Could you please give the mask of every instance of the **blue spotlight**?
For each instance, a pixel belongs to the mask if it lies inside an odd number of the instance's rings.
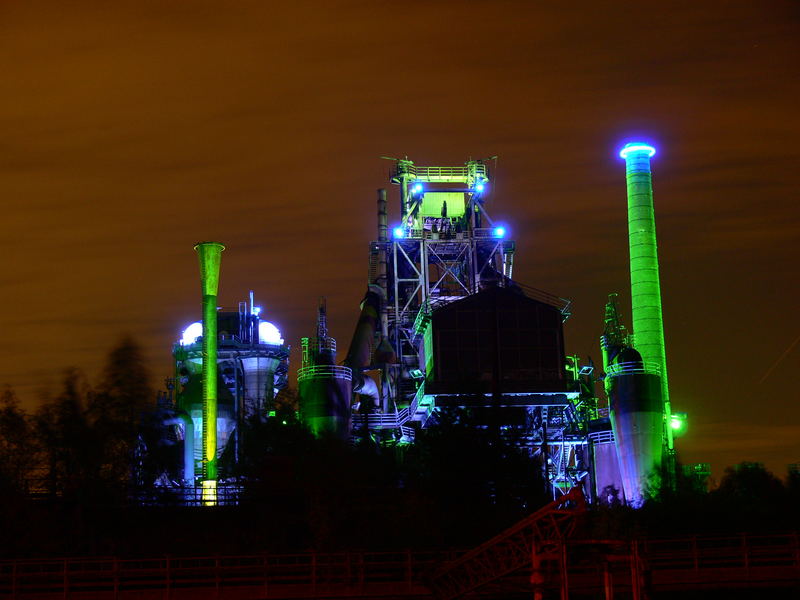
[[[413,193],[418,194],[422,193],[423,189],[423,187],[421,183],[416,183],[413,187],[412,189]]]
[[[395,238],[404,238],[405,236],[405,232],[403,228],[404,227],[397,227],[393,229],[393,234]]]
[[[646,153],[650,157],[654,156],[656,152],[654,147],[644,143],[635,142],[626,144],[620,152],[620,158],[627,159],[628,155],[635,153]]]
[[[504,238],[506,234],[506,228],[502,226],[499,226],[494,228],[493,233],[494,237],[499,238]]]
[[[476,184],[475,188],[476,192],[481,193],[485,190],[485,184],[482,182],[480,182]]]

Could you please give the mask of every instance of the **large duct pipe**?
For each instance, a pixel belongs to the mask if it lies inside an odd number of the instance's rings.
[[[352,373],[353,379],[353,392],[358,394],[363,397],[369,398],[374,408],[382,408],[381,403],[380,392],[374,380],[366,374],[353,371]]]
[[[650,159],[656,153],[653,147],[643,143],[629,143],[619,153],[626,163],[631,281],[632,315],[634,338],[634,346],[641,355],[645,367],[651,366],[657,369],[661,377],[662,421],[662,438],[666,443],[667,450],[671,451],[673,447],[672,433],[668,422],[671,412],[668,387],[659,274]]]
[[[217,299],[221,254],[225,248],[223,244],[216,242],[201,242],[195,246],[199,259],[201,278],[203,322],[202,351],[202,371],[203,417],[202,432],[203,501],[216,502],[217,460],[217,345],[218,340],[217,325]]]
[[[386,300],[381,297],[382,291],[380,287],[375,285],[370,285],[361,305],[361,312],[350,345],[347,356],[343,362],[357,373],[371,365],[372,346],[381,308],[381,303]]]
[[[361,313],[354,332],[348,352],[343,364],[352,370],[352,391],[370,399],[373,408],[384,409],[380,393],[374,381],[362,372],[366,369],[373,366],[372,362],[383,363],[393,360],[393,351],[389,345],[381,343],[376,350],[375,357],[372,356],[372,346],[376,332],[380,326],[379,320],[385,300],[385,290],[378,285],[370,285],[361,305]],[[381,336],[382,342],[386,339]]]

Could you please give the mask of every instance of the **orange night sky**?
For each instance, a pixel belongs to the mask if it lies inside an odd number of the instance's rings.
[[[0,2],[0,179],[3,207],[0,273],[3,349],[0,382],[13,385],[27,407],[34,408],[42,394],[58,392],[62,369],[75,364],[95,379],[108,349],[127,331],[144,346],[156,385],[170,373],[170,347],[184,326],[200,316],[199,275],[193,243],[210,239],[225,242],[219,301],[228,306],[246,298],[249,288],[295,349],[312,330],[318,296],[327,295],[332,331],[343,348],[349,340],[366,280],[368,242],[375,236],[374,189],[386,185],[390,164],[379,156],[408,156],[419,164],[459,164],[469,158],[499,155],[488,208],[518,242],[515,279],[573,300],[573,315],[566,325],[567,351],[598,360],[603,308],[608,292],[620,291],[625,319],[629,319],[624,164],[616,155],[623,141],[640,134],[659,147],[653,166],[672,406],[690,413],[690,431],[677,445],[685,462],[711,461],[718,476],[722,466],[757,459],[783,475],[787,463],[800,461],[800,343],[799,304],[800,10],[794,1],[778,2],[568,3],[436,1],[376,2]]]

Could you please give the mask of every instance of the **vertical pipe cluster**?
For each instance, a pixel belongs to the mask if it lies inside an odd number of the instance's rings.
[[[388,334],[388,315],[385,300],[388,296],[388,287],[387,244],[389,240],[388,233],[387,196],[386,189],[382,188],[378,190],[377,200],[378,240],[378,266],[376,280],[368,282],[370,284],[377,284],[381,288],[384,301],[380,313],[381,322],[380,327],[381,340],[385,340]]]
[[[378,241],[383,242],[388,241],[388,226],[387,203],[387,193],[385,188],[378,189],[377,200],[378,228]],[[385,263],[385,257],[384,259],[384,265]]]
[[[378,236],[378,268],[376,281],[371,283],[375,283],[381,288],[380,325],[380,340],[375,352],[374,362],[382,365],[382,377],[380,387],[380,397],[381,409],[385,412],[389,411],[390,370],[388,364],[396,362],[396,356],[388,335],[389,330],[388,321],[388,261],[387,250],[389,242],[388,226],[387,193],[385,188],[378,189],[377,206],[378,226],[377,230]]]
[[[198,255],[201,278],[203,327],[202,348],[203,430],[202,428],[203,501],[212,503],[216,503],[217,459],[217,364],[217,299],[221,254],[225,248],[223,244],[216,242],[201,242],[194,247]]]
[[[619,154],[626,161],[632,309],[632,316],[635,347],[639,352],[646,367],[657,367],[661,380],[661,390],[664,418],[663,436],[668,450],[672,450],[672,434],[668,421],[671,411],[668,389],[658,261],[650,159],[656,153],[653,147],[643,143],[628,143]]]

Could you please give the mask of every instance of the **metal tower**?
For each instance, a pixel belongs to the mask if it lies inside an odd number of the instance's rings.
[[[480,161],[469,161],[460,167],[432,167],[416,166],[410,159],[398,160],[391,181],[400,186],[400,223],[393,228],[391,240],[374,244],[373,263],[377,265],[382,243],[386,243],[387,265],[389,273],[388,301],[384,308],[389,337],[398,360],[392,397],[398,406],[411,406],[418,388],[416,383],[420,378],[419,343],[431,345],[425,334],[432,311],[446,304],[478,292],[482,285],[505,285],[512,275],[515,243],[505,239],[506,229],[493,223],[483,206],[489,185],[488,168]]]
[[[419,166],[407,159],[397,160],[390,181],[400,187],[399,220],[390,228],[384,189],[378,193],[378,239],[370,244],[369,286],[356,332],[372,328],[371,361],[348,360],[355,381],[359,373],[380,371],[380,388],[374,410],[353,413],[353,432],[393,430],[401,442],[413,440],[416,427],[424,427],[436,407],[466,407],[480,411],[490,408],[498,408],[510,420],[502,428],[525,428],[524,443],[541,461],[555,498],[580,483],[587,471],[581,448],[586,448],[586,436],[577,423],[574,404],[581,394],[567,385],[561,329],[570,302],[512,281],[515,242],[507,239],[505,226],[492,221],[485,208],[490,178],[485,163],[473,160],[457,167]],[[473,351],[493,353],[477,336],[486,335],[496,340],[493,356],[512,356],[470,383],[452,373],[465,365],[452,362],[458,351],[443,350],[445,343],[454,343],[463,331],[466,337],[473,336]],[[460,325],[462,313],[483,314],[491,325]],[[538,326],[547,329],[547,358],[542,358]],[[351,348],[364,348],[364,335],[356,334]],[[514,325],[499,324],[499,315],[514,320]],[[379,307],[376,318],[371,317],[372,307]],[[362,388],[354,387],[354,392],[363,396]]]

